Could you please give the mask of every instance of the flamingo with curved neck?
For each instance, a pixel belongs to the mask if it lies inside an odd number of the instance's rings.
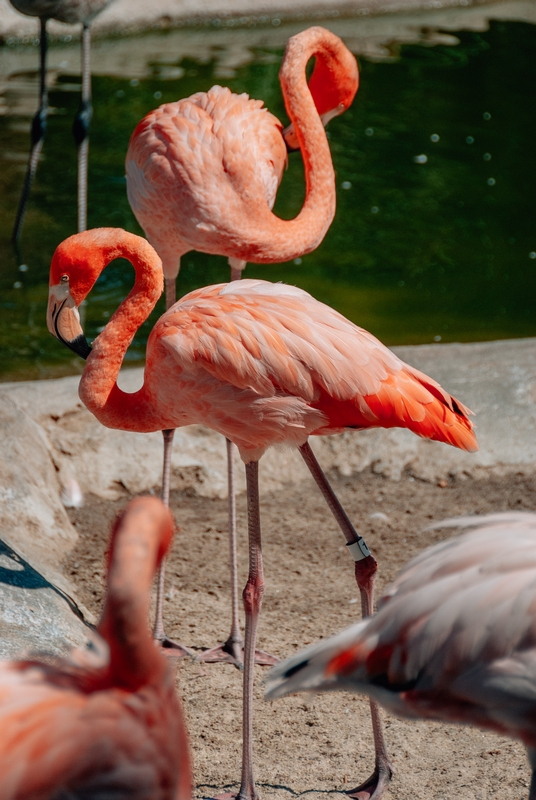
[[[263,263],[281,262],[308,253],[320,244],[335,214],[335,178],[329,147],[323,126],[350,106],[359,85],[356,59],[337,36],[322,27],[313,27],[289,39],[280,72],[281,87],[291,124],[284,132],[281,124],[259,101],[218,86],[153,110],[135,127],[126,158],[127,191],[132,210],[163,262],[168,309],[176,300],[176,280],[182,256],[191,249],[228,256],[233,280],[240,278],[248,260]],[[236,512],[234,502],[233,444],[227,439],[232,616],[231,633],[224,644],[208,650],[200,657],[206,661],[227,661],[241,667],[243,645],[238,616],[238,583],[236,559]],[[302,210],[294,220],[284,221],[271,213],[287,157],[287,147],[301,148],[305,165],[306,195]],[[165,635],[161,610],[164,580],[163,567],[159,582],[155,635],[164,645],[188,651]],[[163,497],[168,495],[173,431],[164,431]],[[267,653],[257,652],[256,663],[273,664],[276,660]],[[308,85],[306,78],[306,66],[312,56],[317,60]]]
[[[119,256],[130,260],[136,272],[134,287],[95,341],[80,382],[80,397],[88,409],[107,427],[144,432],[173,428],[201,422],[235,442],[246,465],[250,570],[243,596],[246,616],[244,667],[243,766],[240,800],[254,800],[257,796],[253,775],[252,736],[252,699],[256,633],[264,586],[261,545],[258,485],[258,460],[270,445],[286,443],[298,448],[345,536],[353,560],[364,614],[371,614],[376,561],[342,509],[307,442],[309,435],[333,434],[347,428],[404,427],[425,438],[439,440],[469,451],[478,449],[467,410],[432,379],[401,361],[374,337],[298,288],[254,279],[206,287],[190,293],[161,317],[151,332],[147,346],[144,385],[132,395],[119,390],[116,382],[123,357],[137,329],[148,317],[163,289],[161,261],[147,240],[117,229],[99,229],[70,237],[58,246],[51,263],[47,322],[50,332],[84,356],[88,350],[76,311],[110,260]],[[360,797],[382,797],[392,771],[383,740],[377,707],[373,702],[373,726],[377,756],[375,773],[363,786]]]
[[[281,89],[293,129],[286,134],[300,146],[304,160],[306,191],[303,207],[295,219],[284,221],[271,212],[286,160],[286,150],[281,123],[262,106],[262,101],[250,100],[246,94],[237,95],[219,86],[154,110],[139,123],[131,137],[126,159],[127,191],[133,211],[149,240],[161,257],[168,290],[170,294],[180,267],[180,257],[191,249],[228,256],[240,274],[247,261],[266,263],[286,261],[312,251],[319,245],[333,219],[335,211],[335,177],[328,143],[323,124],[349,107],[358,88],[358,72],[355,58],[336,35],[321,27],[312,27],[288,40],[280,72]],[[316,58],[315,67],[308,87],[305,67],[312,56]]]
[[[0,662],[0,778],[3,797],[15,800],[50,800],[61,797],[83,797],[89,800],[106,797],[122,800],[146,800],[149,796],[166,800],[191,800],[192,794],[188,744],[182,712],[176,693],[174,677],[165,658],[154,646],[147,622],[150,586],[156,569],[173,537],[173,521],[170,513],[158,498],[144,497],[131,501],[114,526],[108,563],[106,601],[98,631],[108,648],[109,658],[77,652],[76,658]]]

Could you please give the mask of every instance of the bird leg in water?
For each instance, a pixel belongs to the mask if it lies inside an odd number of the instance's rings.
[[[203,652],[199,657],[200,660],[210,663],[219,662],[233,663],[239,669],[243,669],[243,659],[244,641],[240,632],[238,594],[237,540],[234,465],[233,453],[234,444],[226,438],[228,475],[228,504],[229,526],[229,546],[231,581],[231,592],[232,614],[231,632],[227,640],[222,644]],[[279,659],[271,654],[255,649],[255,663],[262,665],[275,665]]]
[[[361,598],[362,617],[370,616],[374,609],[374,584],[377,567],[377,562],[368,549],[362,537],[358,534],[324,474],[308,442],[300,447],[300,452],[305,462],[347,541],[347,545],[355,561],[355,575]],[[370,699],[371,715],[375,748],[375,769],[370,778],[347,794],[357,800],[380,800],[387,788],[393,773],[393,769],[389,759],[382,729],[378,703]]]
[[[20,237],[30,191],[37,167],[45,136],[48,110],[48,102],[46,82],[46,67],[47,45],[46,18],[40,18],[40,84],[39,107],[32,121],[31,132],[31,146],[28,164],[21,196],[12,235],[12,241],[17,244]]]
[[[163,608],[165,573],[165,558],[163,558],[159,569],[157,591],[155,619],[153,631],[153,637],[164,649],[173,651],[170,655],[177,657],[181,657],[185,655],[192,655],[191,651],[183,645],[168,638],[165,633],[163,622]],[[168,508],[169,506],[170,477],[172,445],[175,431],[173,430],[163,430],[164,447],[163,473],[161,499]]]
[[[91,91],[90,54],[90,26],[84,22],[82,30],[82,66],[81,71],[82,85],[80,105],[73,123],[73,134],[78,150],[78,231],[82,233],[87,227],[87,180],[88,164],[89,130],[92,114]]]

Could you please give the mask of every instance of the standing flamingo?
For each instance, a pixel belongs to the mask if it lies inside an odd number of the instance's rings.
[[[476,530],[429,548],[406,565],[380,601],[377,614],[279,664],[268,674],[267,700],[302,690],[319,691],[346,690],[368,694],[398,716],[474,725],[523,741],[533,772],[528,800],[536,800],[536,717],[534,704],[536,681],[536,514],[510,512],[498,514],[452,519],[433,527],[458,526]]]
[[[283,133],[281,124],[259,101],[218,86],[156,109],[139,122],[131,138],[126,158],[127,192],[131,208],[163,262],[167,309],[176,301],[176,281],[182,256],[191,249],[228,256],[233,280],[240,278],[247,261],[266,263],[286,261],[315,249],[321,242],[335,214],[335,178],[330,152],[323,126],[350,106],[359,85],[356,59],[337,36],[322,27],[313,27],[289,39],[280,72],[281,89],[292,125]],[[243,646],[238,617],[238,581],[236,559],[236,521],[232,443],[227,439],[228,482],[232,612],[231,633],[224,644],[206,651],[201,658],[207,661],[226,661],[242,666]],[[271,212],[286,162],[286,147],[282,132],[290,146],[302,148],[307,189],[303,209],[294,221],[282,221]],[[164,564],[159,579],[154,636],[166,646],[189,652],[165,636],[162,616],[164,580]],[[169,487],[173,431],[164,431],[164,465],[163,487]],[[257,652],[256,663],[273,664],[278,660],[266,653]],[[317,60],[308,86],[306,78],[306,64],[313,55]]]
[[[134,335],[154,307],[163,289],[162,265],[157,254],[146,240],[117,229],[98,229],[70,237],[57,247],[51,263],[47,323],[51,333],[87,360],[78,391],[85,406],[108,428],[145,432],[170,429],[201,422],[235,443],[246,466],[249,546],[249,575],[243,595],[246,618],[244,662],[243,759],[240,799],[254,800],[257,796],[253,775],[252,734],[252,696],[256,633],[264,586],[261,546],[258,485],[258,461],[269,446],[282,443],[298,447],[337,520],[353,555],[364,615],[371,613],[376,562],[343,510],[308,445],[308,435],[332,434],[348,428],[405,427],[421,436],[472,451],[477,447],[466,409],[430,378],[404,363],[374,337],[299,288],[257,280],[242,280],[195,290],[169,309],[155,325],[148,340],[143,388],[131,395],[119,389],[116,380],[126,351]],[[130,260],[136,273],[134,287],[89,349],[80,326],[77,309],[109,262],[118,256]],[[363,797],[380,798],[391,775],[376,705],[373,726],[377,756],[376,771],[361,791]]]
[[[55,800],[71,798],[129,800],[191,800],[191,779],[187,736],[172,674],[164,657],[154,646],[147,624],[150,584],[158,564],[169,546],[173,533],[173,521],[168,509],[157,498],[143,497],[131,501],[113,529],[109,558],[106,602],[98,630],[109,649],[109,659],[95,666],[68,660],[0,662],[0,796],[6,800]]]
[[[18,244],[20,237],[29,194],[43,145],[47,125],[48,105],[46,78],[47,35],[46,26],[49,19],[71,24],[82,23],[82,89],[80,105],[73,124],[73,134],[78,150],[78,230],[83,231],[87,226],[87,167],[89,142],[88,133],[92,115],[90,57],[90,25],[94,17],[104,9],[113,0],[9,0],[15,9],[26,15],[40,17],[40,84],[39,107],[32,121],[31,136],[31,147],[27,170],[12,235],[13,243]]]

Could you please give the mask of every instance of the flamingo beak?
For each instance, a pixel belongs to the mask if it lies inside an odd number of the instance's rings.
[[[91,351],[91,347],[85,337],[81,326],[79,313],[74,301],[69,292],[68,282],[50,286],[47,314],[47,327],[52,334],[76,354],[86,359]]]

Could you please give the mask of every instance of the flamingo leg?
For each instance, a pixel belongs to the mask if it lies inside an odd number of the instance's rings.
[[[317,460],[308,442],[299,448],[301,454],[316,483],[334,516],[353,553],[360,557],[355,562],[355,575],[361,598],[362,617],[370,616],[374,608],[374,583],[378,564],[366,546],[362,537],[358,534],[328,481]],[[393,773],[393,768],[388,755],[382,728],[378,704],[374,700],[370,700],[370,704],[375,752],[375,769],[371,777],[354,789],[346,793],[357,800],[380,800],[387,788]]]
[[[222,662],[231,663],[239,669],[243,669],[243,655],[244,641],[240,631],[238,597],[237,537],[234,462],[233,454],[234,446],[231,441],[227,439],[228,509],[231,597],[232,612],[231,631],[227,640],[222,644],[203,652],[199,659],[208,663]],[[240,280],[247,262],[230,256],[228,260],[231,270],[231,281]],[[279,658],[263,651],[255,650],[255,663],[260,665],[273,666],[278,662]]]
[[[78,232],[84,231],[87,227],[87,190],[88,168],[89,130],[92,114],[90,58],[90,47],[91,41],[89,24],[84,23],[82,30],[82,87],[80,105],[73,123],[73,134],[78,150]]]
[[[31,132],[31,147],[22,193],[20,199],[12,235],[12,241],[16,246],[19,242],[28,199],[43,145],[46,130],[48,110],[48,101],[46,81],[46,65],[47,47],[46,18],[40,17],[40,84],[39,107],[32,121]]]
[[[237,800],[258,800],[258,794],[255,784],[253,770],[253,692],[256,636],[265,585],[264,581],[261,540],[258,476],[258,462],[251,462],[246,465],[249,554],[249,573],[247,582],[243,592],[243,599],[246,618],[244,660],[243,693],[243,735],[241,784]]]
[[[227,453],[228,483],[229,544],[231,583],[231,598],[232,612],[231,631],[227,640],[222,644],[203,652],[198,659],[210,663],[220,662],[233,663],[238,669],[243,669],[244,647],[244,641],[240,632],[238,586],[237,545],[236,508],[234,465],[233,453],[234,445],[230,440],[226,439]],[[255,650],[255,663],[262,665],[273,665],[278,662],[277,657],[259,650]]]
[[[162,559],[158,577],[155,620],[153,631],[153,638],[162,645],[160,647],[174,651],[171,654],[176,657],[181,657],[185,655],[192,655],[191,651],[183,645],[168,638],[165,632],[163,622],[163,607],[165,576],[165,559]],[[170,477],[172,445],[175,430],[162,430],[164,441],[164,457],[161,499],[168,508],[169,506]]]

